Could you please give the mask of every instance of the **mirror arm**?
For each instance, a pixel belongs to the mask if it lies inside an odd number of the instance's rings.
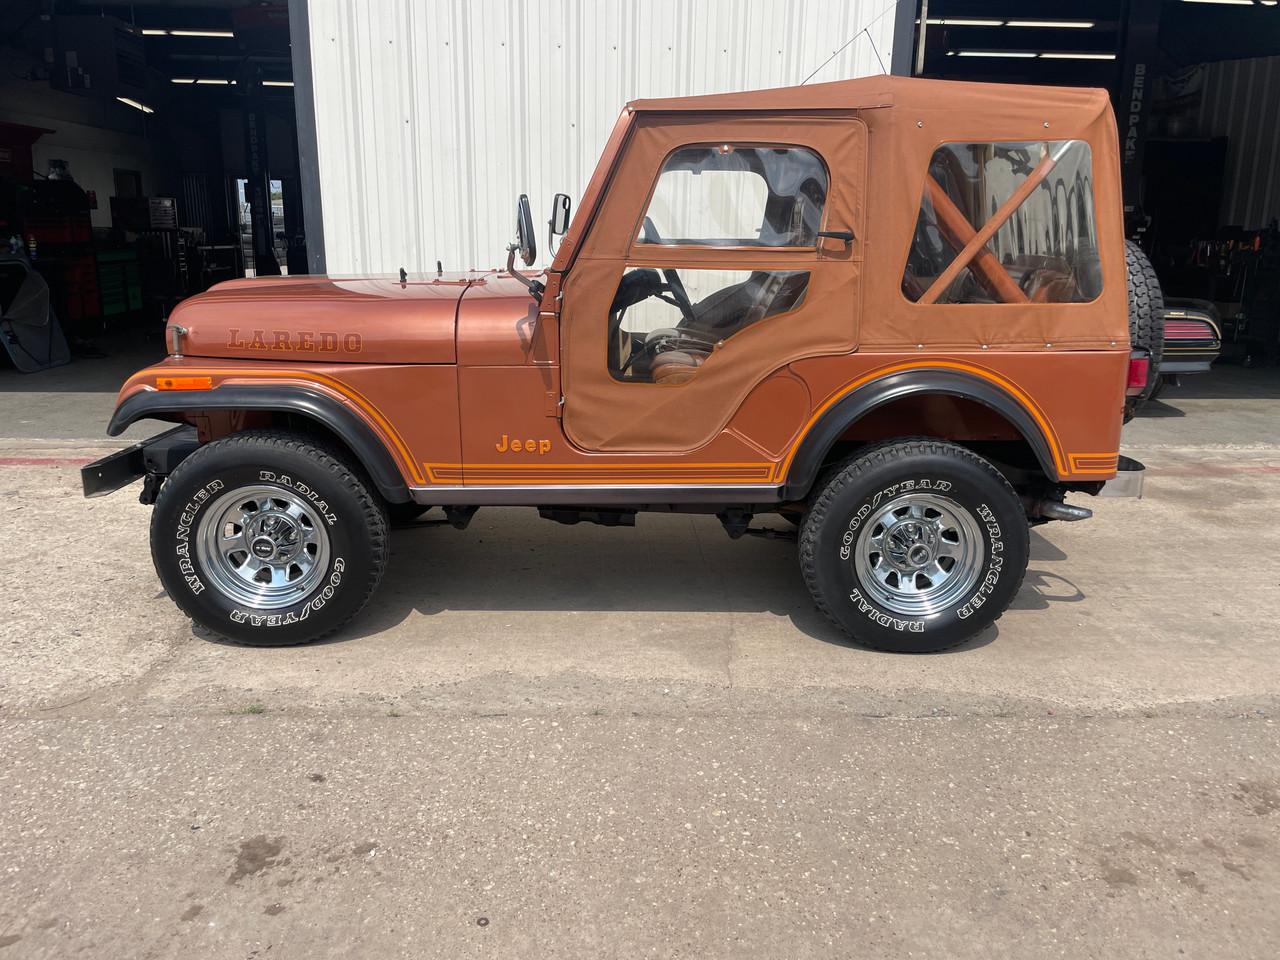
[[[519,244],[509,244],[506,272],[526,286],[533,299],[540,302],[544,288],[542,283],[517,271],[514,266],[516,253],[519,249]]]

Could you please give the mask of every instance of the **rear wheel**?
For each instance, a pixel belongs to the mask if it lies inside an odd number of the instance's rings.
[[[837,625],[866,646],[898,652],[932,652],[968,640],[999,618],[1017,593],[1025,573],[1029,549],[1027,522],[1017,495],[998,471],[983,459],[958,445],[915,437],[876,444],[851,457],[828,474],[806,512],[799,537],[802,571],[817,605]]]
[[[248,431],[208,443],[183,461],[161,487],[151,521],[151,547],[157,573],[170,596],[191,619],[234,641],[255,645],[287,645],[313,641],[339,628],[363,607],[382,576],[387,554],[387,523],[382,500],[370,492],[361,473],[338,451],[281,431]]]

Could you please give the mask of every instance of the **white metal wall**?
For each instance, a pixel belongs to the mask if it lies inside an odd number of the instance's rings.
[[[505,263],[505,245],[513,238],[515,197],[528,192],[537,224],[549,218],[552,192],[567,192],[577,203],[621,108],[631,99],[750,90],[871,75],[891,70],[894,0],[308,0],[317,147],[327,269],[330,274],[434,271],[438,259],[446,270],[485,269]]]

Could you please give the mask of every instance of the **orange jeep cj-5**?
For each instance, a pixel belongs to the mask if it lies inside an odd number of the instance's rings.
[[[932,651],[964,641],[997,619],[1018,591],[1027,564],[1029,525],[1091,516],[1066,495],[1140,494],[1143,467],[1118,455],[1122,422],[1153,385],[1147,343],[1131,344],[1130,328],[1150,331],[1160,295],[1148,268],[1123,237],[1117,129],[1103,90],[953,83],[882,76],[814,86],[630,103],[620,117],[570,225],[568,197],[556,195],[549,233],[562,237],[550,268],[534,278],[514,269],[537,258],[528,200],[521,196],[506,272],[366,278],[306,277],[228,281],[177,306],[166,329],[170,356],[124,384],[109,434],[147,417],[181,425],[83,469],[86,495],[105,494],[143,476],[142,502],[154,504],[150,545],[162,585],[191,619],[245,644],[299,644],[332,632],[364,607],[385,571],[389,528],[437,507],[459,529],[484,505],[530,505],[550,520],[631,526],[640,511],[716,514],[732,538],[750,534],[796,538],[802,571],[818,607],[860,643],[893,651]],[[796,532],[753,529],[753,518],[772,512],[796,525]]]

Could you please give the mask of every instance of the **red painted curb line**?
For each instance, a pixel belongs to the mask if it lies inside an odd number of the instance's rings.
[[[87,459],[61,458],[0,458],[0,466],[85,466],[95,461]]]

